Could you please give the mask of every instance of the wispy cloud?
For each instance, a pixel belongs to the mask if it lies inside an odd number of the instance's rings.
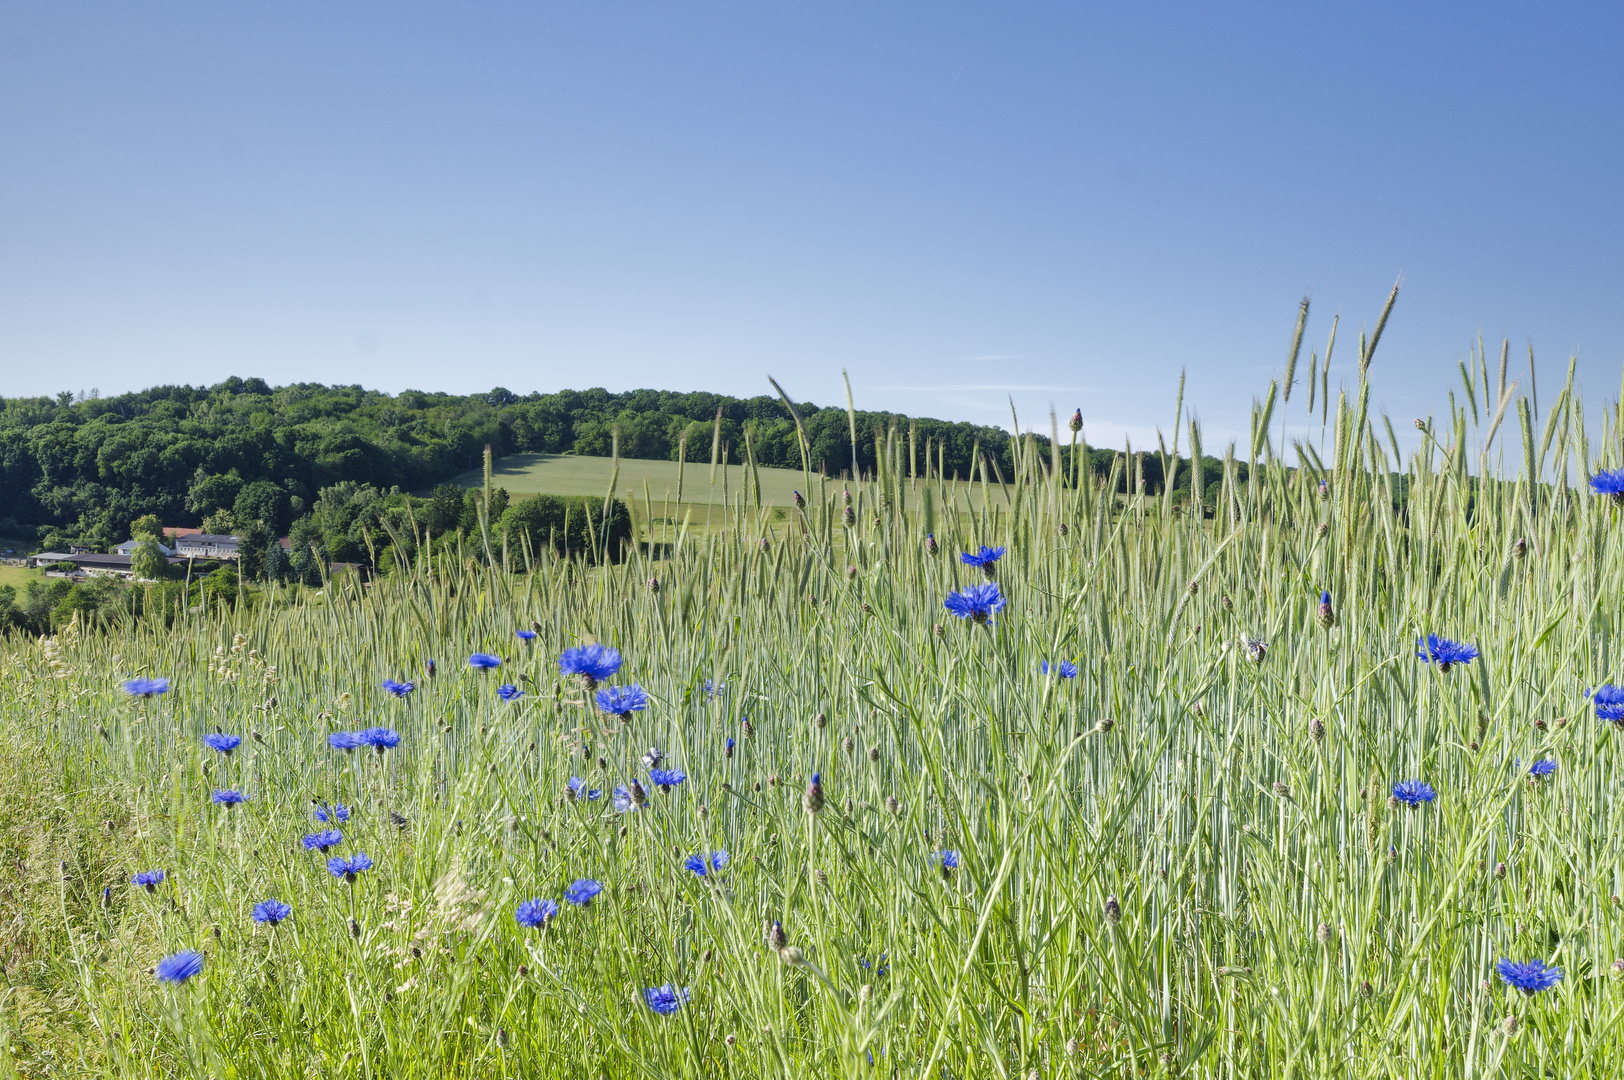
[[[923,392],[1012,392],[1047,391],[1092,392],[1094,388],[1079,386],[1010,384],[943,384],[941,385],[880,385],[865,387],[872,390]]]

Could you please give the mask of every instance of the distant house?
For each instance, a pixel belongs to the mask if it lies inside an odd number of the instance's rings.
[[[182,558],[239,559],[240,538],[233,535],[199,533],[175,537],[175,556]]]
[[[59,564],[70,564],[74,569],[70,572],[66,571],[62,573],[77,577],[92,575],[106,575],[128,578],[133,578],[131,555],[112,554],[43,552],[28,556],[28,564],[33,567],[49,569]],[[172,566],[185,561],[172,557],[167,560]]]
[[[132,556],[136,549],[143,541],[132,539],[117,546],[114,550],[115,554],[127,556]],[[173,549],[159,542],[157,546],[161,553],[167,557],[174,554]]]

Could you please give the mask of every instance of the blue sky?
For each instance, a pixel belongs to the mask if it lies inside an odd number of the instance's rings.
[[[328,5],[10,4],[0,14],[0,394],[16,395],[246,376],[458,391],[657,387],[760,394],[772,373],[798,398],[837,405],[848,368],[860,406],[1007,424],[1012,394],[1026,424],[1081,406],[1096,443],[1169,426],[1179,371],[1210,433],[1245,429],[1248,403],[1283,366],[1299,297],[1314,295],[1304,359],[1343,315],[1332,380],[1351,379],[1357,338],[1401,272],[1406,285],[1372,369],[1375,400],[1399,420],[1440,409],[1474,338],[1512,339],[1513,378],[1525,373],[1530,339],[1551,395],[1573,353],[1592,402],[1616,395],[1624,356],[1624,89],[1619,10],[1496,5],[823,4]]]

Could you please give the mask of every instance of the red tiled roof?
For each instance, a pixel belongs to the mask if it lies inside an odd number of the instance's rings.
[[[164,535],[175,538],[194,535],[198,535],[202,533],[202,528],[164,527],[162,531]]]

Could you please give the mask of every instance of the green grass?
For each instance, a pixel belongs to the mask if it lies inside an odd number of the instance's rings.
[[[931,494],[937,554],[920,543],[925,484],[856,485],[852,527],[832,496],[777,524],[733,504],[723,526],[650,560],[596,569],[549,560],[518,577],[455,560],[321,593],[277,593],[252,611],[6,643],[0,683],[0,822],[5,1061],[26,1075],[450,1077],[1617,1076],[1624,1065],[1624,958],[1623,734],[1593,719],[1584,690],[1624,676],[1617,649],[1624,556],[1614,507],[1562,485],[1593,462],[1578,413],[1538,465],[1556,486],[1471,481],[1449,445],[1409,458],[1404,503],[1394,506],[1380,439],[1326,445],[1329,487],[1275,463],[1220,491],[1218,520],[1196,520],[1055,483],[1024,462],[1010,501],[983,511]],[[556,667],[557,652],[592,635],[618,646],[652,706],[625,719],[604,718]],[[984,542],[1010,548],[996,570],[1009,604],[986,628],[949,617],[943,595],[983,580],[956,553]],[[367,852],[376,865],[346,885],[301,847],[313,799],[355,806],[338,853]],[[605,893],[538,932],[514,925],[516,902],[562,896],[575,878],[600,879]],[[1557,989],[1531,999],[1506,992],[1492,968],[1498,958],[1551,960],[1567,972]],[[1444,673],[1415,659],[1415,639],[1430,631],[1476,643],[1482,660]],[[330,750],[329,732],[385,724],[403,736],[387,754]],[[159,985],[146,970],[182,947],[207,951],[203,974],[181,988]],[[1433,784],[1438,801],[1415,811],[1388,804],[1392,784],[1413,777]],[[643,1005],[643,990],[668,983],[690,988],[688,1007],[664,1017]],[[661,793],[638,759],[652,745],[689,779]],[[118,684],[133,673],[171,676],[171,694],[130,702]],[[704,881],[683,868],[684,856],[724,847],[732,861]],[[640,776],[648,808],[617,815],[607,793]],[[274,895],[295,909],[275,930],[250,922],[252,905]],[[246,736],[228,759],[200,743],[216,727]],[[253,801],[230,811],[209,802],[215,787],[240,787]],[[1075,680],[1040,678],[1039,661],[1075,660]],[[809,773],[821,773],[824,807],[814,815],[802,802]],[[1351,404],[1329,430],[1375,434]],[[475,649],[507,658],[497,674],[465,668]],[[571,774],[606,793],[591,803],[566,798]],[[170,875],[151,896],[128,881],[147,867]],[[381,679],[420,681],[404,702],[383,694]],[[1548,756],[1561,767],[1535,786],[1526,764]],[[1320,589],[1334,595],[1335,629],[1317,622]],[[788,937],[782,953],[762,942],[773,919]]]
[[[722,503],[725,483],[729,500],[739,500],[744,490],[747,469],[741,465],[718,466],[713,486],[709,463],[682,465],[681,496],[678,500],[679,466],[677,462],[621,458],[616,492],[625,500],[641,502],[645,484],[656,505],[667,500],[697,505]],[[514,497],[537,494],[604,496],[615,464],[612,458],[550,454],[517,454],[498,459],[493,466],[493,484],[507,489]],[[792,491],[807,488],[803,472],[772,468],[758,469],[762,506],[792,506]],[[465,487],[480,487],[484,481],[481,469],[456,476],[450,483]],[[823,486],[838,486],[838,482],[822,481]],[[753,479],[749,497],[754,502]]]
[[[0,586],[14,586],[20,593],[25,589],[29,581],[43,576],[40,571],[20,566],[0,564]]]

